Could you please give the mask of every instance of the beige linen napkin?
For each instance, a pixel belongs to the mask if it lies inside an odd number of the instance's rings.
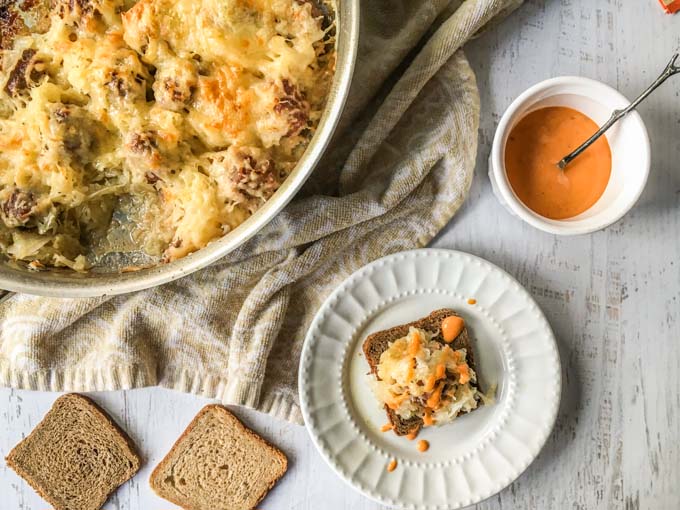
[[[205,270],[165,286],[124,296],[76,300],[14,295],[0,305],[0,385],[41,390],[94,391],[157,385],[216,398],[226,403],[249,406],[291,421],[301,422],[297,393],[298,364],[306,330],[322,302],[347,276],[370,261],[390,253],[426,245],[460,208],[470,185],[476,157],[479,103],[475,77],[459,48],[497,15],[521,4],[521,0],[420,1],[416,0],[362,0],[360,53],[349,103],[333,146],[300,195],[257,236],[235,252]]]

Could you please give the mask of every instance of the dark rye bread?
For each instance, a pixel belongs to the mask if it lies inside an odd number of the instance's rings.
[[[149,484],[158,495],[187,510],[253,510],[287,470],[287,458],[283,453],[246,427],[224,407],[217,405],[208,405],[201,410],[153,472]]]
[[[443,344],[451,346],[453,350],[466,349],[466,360],[472,370],[477,371],[474,359],[474,355],[467,329],[466,327],[451,344],[445,344],[441,331],[441,324],[444,319],[450,316],[458,315],[453,309],[441,309],[432,312],[426,317],[413,322],[374,333],[367,337],[363,345],[363,352],[372,372],[377,378],[377,369],[382,353],[387,350],[392,342],[407,335],[410,328],[413,327],[425,330],[431,333],[437,333],[432,339]],[[385,405],[386,412],[396,434],[400,436],[418,432],[423,425],[423,420],[419,417],[414,417],[407,419],[403,419],[394,411]],[[477,386],[472,381],[470,385]]]
[[[44,418],[27,437],[14,448],[6,458],[7,464],[23,478],[56,510],[99,510],[111,494],[138,471],[141,461],[130,439],[111,419],[106,413],[87,397],[75,394],[68,394],[58,398]]]

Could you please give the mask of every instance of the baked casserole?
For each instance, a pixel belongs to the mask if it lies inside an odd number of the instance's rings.
[[[0,251],[9,258],[34,269],[62,266],[81,271],[100,264],[112,253],[140,251],[155,261],[169,262],[190,254],[240,225],[273,195],[304,153],[323,111],[334,71],[333,12],[327,5],[305,0],[56,0],[36,8],[36,0],[20,0],[0,5]]]

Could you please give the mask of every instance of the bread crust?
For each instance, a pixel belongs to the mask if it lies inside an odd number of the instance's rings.
[[[31,474],[26,471],[19,465],[15,462],[15,458],[20,448],[25,441],[29,440],[50,417],[50,413],[56,410],[58,406],[64,405],[69,400],[79,400],[84,404],[94,410],[94,416],[106,426],[116,432],[126,445],[130,456],[134,461],[130,475],[127,480],[132,478],[137,472],[141,466],[142,458],[138,453],[135,445],[132,440],[124,430],[112,419],[108,413],[89,397],[74,393],[70,393],[61,396],[54,402],[51,408],[26,438],[16,445],[8,454],[5,459],[7,465],[11,468],[29,484],[41,498],[46,501],[57,510],[64,508],[61,503],[57,501],[49,494],[43,491],[34,480]],[[115,487],[105,496],[104,500],[99,503],[100,508],[117,489],[120,485]]]
[[[283,465],[281,471],[262,493],[258,496],[256,501],[250,510],[254,510],[276,484],[285,474],[288,468],[288,459],[282,451],[244,425],[240,419],[223,406],[216,404],[210,404],[202,408],[175,442],[168,453],[159,463],[153,471],[149,479],[149,483],[152,489],[157,495],[186,510],[206,510],[198,507],[188,507],[183,503],[170,496],[162,493],[161,486],[157,483],[168,463],[170,463],[178,448],[198,424],[203,416],[211,412],[221,413],[233,420],[240,429],[242,433],[262,444],[269,449],[280,460]]]
[[[467,363],[473,371],[477,372],[472,344],[466,326],[450,345],[444,342],[441,332],[441,322],[446,318],[452,316],[460,316],[452,309],[445,308],[433,311],[428,316],[409,323],[400,325],[371,334],[365,340],[362,347],[365,357],[370,367],[371,373],[377,378],[377,370],[381,355],[389,346],[392,342],[407,335],[410,328],[413,327],[425,330],[435,334],[433,340],[451,346],[453,350],[466,349]],[[424,424],[421,417],[414,417],[407,419],[403,419],[385,404],[384,409],[396,435],[403,436],[412,433],[417,434]],[[462,411],[456,416],[466,413]],[[478,383],[474,386],[479,387]]]

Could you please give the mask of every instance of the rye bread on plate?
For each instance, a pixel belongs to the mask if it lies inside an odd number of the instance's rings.
[[[458,315],[453,309],[440,309],[432,312],[426,317],[419,320],[374,333],[367,337],[363,345],[363,352],[370,367],[371,373],[377,377],[377,369],[382,353],[387,350],[392,342],[407,335],[411,327],[422,329],[434,334],[433,340],[449,346],[454,350],[466,349],[466,357],[468,365],[473,371],[477,372],[475,363],[473,349],[466,326],[450,345],[445,343],[441,331],[441,323],[445,318]],[[423,419],[418,416],[404,419],[386,405],[384,407],[389,420],[398,436],[402,436],[418,432],[423,426]],[[469,382],[474,388],[479,388],[478,381],[474,382]],[[458,413],[465,414],[465,410]]]

